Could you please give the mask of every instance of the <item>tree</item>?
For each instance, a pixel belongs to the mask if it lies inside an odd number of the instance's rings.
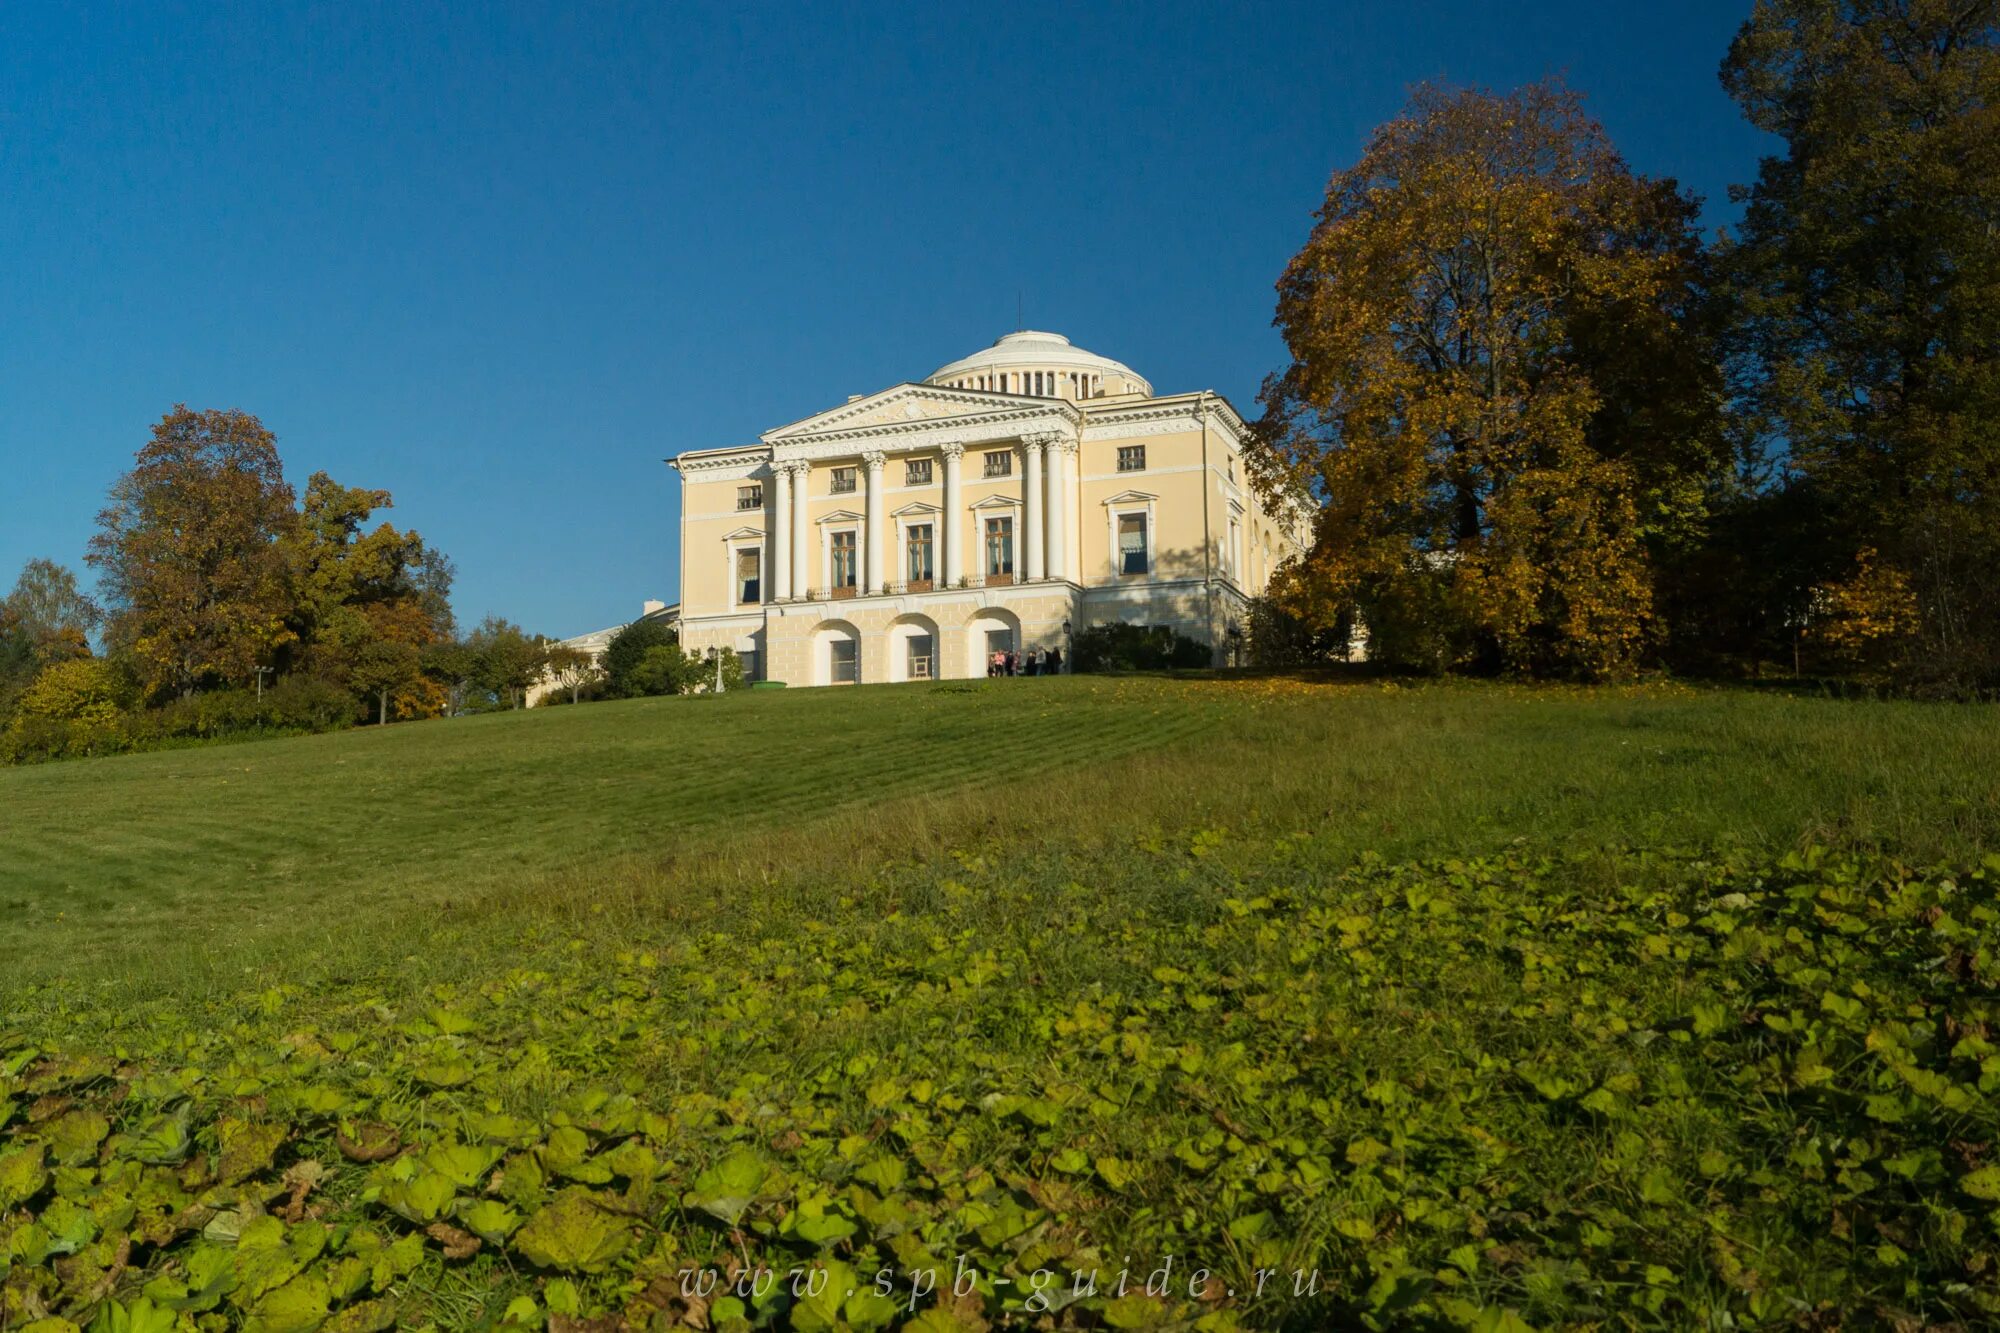
[[[607,680],[607,692],[613,697],[634,697],[649,692],[634,685],[633,674],[651,649],[678,644],[677,637],[671,629],[655,620],[640,619],[625,626],[608,644],[602,660]]]
[[[421,667],[420,651],[415,645],[395,639],[377,636],[368,639],[352,648],[347,667],[347,676],[350,686],[359,692],[374,696],[377,702],[379,726],[389,722],[391,697],[399,691],[407,689],[419,678]]]
[[[1913,627],[1902,658],[1939,683],[1960,686],[2000,683],[2000,453],[2000,23],[2000,0],[1759,0],[1722,67],[1722,82],[1753,124],[1783,140],[1783,152],[1763,159],[1724,268],[1741,315],[1734,350],[1745,414],[1821,498],[1839,548],[1838,584],[1907,585],[1917,613],[1879,623]]]
[[[37,665],[89,656],[89,639],[103,621],[102,609],[80,590],[74,572],[53,561],[38,558],[27,561],[11,593],[0,604],[0,632],[19,635],[27,656]]]
[[[424,676],[436,683],[446,697],[446,713],[454,717],[464,711],[466,691],[475,685],[480,665],[477,653],[467,641],[450,640],[432,644],[421,650],[420,666]]]
[[[480,685],[506,701],[509,707],[520,707],[522,694],[544,672],[549,641],[526,635],[519,627],[499,617],[488,616],[467,640],[477,664],[474,680]]]
[[[1314,231],[1279,282],[1277,318],[1293,362],[1264,386],[1262,485],[1312,495],[1320,504],[1313,548],[1284,586],[1292,612],[1327,630],[1358,609],[1378,658],[1435,669],[1482,661],[1537,673],[1613,676],[1633,668],[1653,633],[1654,561],[1662,543],[1692,540],[1703,519],[1705,483],[1722,462],[1718,373],[1700,330],[1700,247],[1692,229],[1697,203],[1669,182],[1634,177],[1571,92],[1542,83],[1509,94],[1421,89],[1404,116],[1378,130],[1358,164],[1333,176]]]
[[[98,658],[83,658],[55,662],[41,670],[23,692],[16,704],[16,719],[39,718],[104,727],[116,722],[126,701],[126,684],[113,664]]]
[[[253,415],[238,411],[193,411],[179,404],[157,423],[131,470],[114,485],[88,552],[112,611],[108,641],[129,652],[147,692],[189,694],[208,682],[248,682],[255,666],[294,635],[287,622],[291,604],[279,539],[294,521],[291,490],[283,478],[274,438]]]
[[[583,688],[601,679],[603,674],[593,655],[579,648],[559,643],[549,648],[546,663],[549,679],[559,688],[568,691],[572,705],[579,702]]]

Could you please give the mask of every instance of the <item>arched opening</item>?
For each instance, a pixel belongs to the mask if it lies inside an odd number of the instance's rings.
[[[1018,617],[1004,608],[990,607],[976,612],[966,627],[967,676],[978,677],[988,675],[995,653],[1018,652],[1021,647],[1021,627]]]
[[[893,682],[934,679],[940,676],[941,639],[936,623],[928,617],[918,614],[906,614],[893,621],[888,629],[888,679]]]
[[[860,637],[854,626],[844,620],[823,621],[813,632],[813,684],[818,685],[840,685],[861,683]]]

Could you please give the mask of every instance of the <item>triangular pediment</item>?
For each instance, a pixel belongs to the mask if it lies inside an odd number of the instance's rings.
[[[917,500],[891,512],[893,517],[905,517],[927,515],[933,515],[941,512],[938,505]]]
[[[721,540],[728,541],[755,537],[760,539],[763,535],[763,529],[745,526],[736,529],[724,535]]]
[[[857,522],[862,520],[863,514],[848,510],[840,510],[822,516],[815,521],[821,524],[840,522]]]
[[[1159,500],[1157,495],[1137,490],[1129,489],[1104,499],[1101,503],[1109,505],[1132,503],[1153,502]]]
[[[986,497],[970,505],[970,509],[1005,508],[1019,508],[1023,504],[1019,497],[1000,494],[994,494]]]
[[[773,430],[761,438],[769,444],[834,431],[865,429],[874,426],[905,426],[915,422],[965,416],[988,416],[1013,410],[1045,411],[1062,400],[947,388],[928,384],[905,383]]]

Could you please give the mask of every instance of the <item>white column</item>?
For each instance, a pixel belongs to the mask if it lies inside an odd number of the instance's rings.
[[[791,500],[790,485],[791,475],[789,465],[779,465],[773,468],[774,509],[771,533],[770,575],[773,581],[774,599],[780,603],[791,599]]]
[[[886,458],[882,452],[869,452],[863,456],[866,475],[866,501],[865,512],[866,534],[866,593],[879,594],[885,590],[885,554],[886,550],[884,476]]]
[[[1065,475],[1065,496],[1067,511],[1064,518],[1066,534],[1077,539],[1068,545],[1067,575],[1072,582],[1082,583],[1081,554],[1082,547],[1081,532],[1081,440],[1072,442],[1062,456]]]
[[[1024,552],[1025,580],[1038,583],[1044,578],[1043,487],[1042,465],[1046,440],[1041,436],[1030,436],[1023,439],[1025,459],[1025,516]]]
[[[1065,540],[1067,535],[1068,519],[1065,487],[1069,458],[1073,448],[1069,441],[1058,439],[1049,450],[1046,477],[1047,498],[1046,507],[1046,542],[1047,552],[1046,569],[1049,578],[1064,579],[1068,576]]]
[[[793,595],[802,600],[811,597],[812,544],[810,540],[809,499],[810,463],[800,461],[790,465],[793,482],[791,553]]]
[[[942,446],[944,471],[942,512],[940,516],[940,532],[942,567],[945,587],[956,587],[963,576],[963,522],[961,483],[961,463],[964,450],[962,444],[949,443]]]

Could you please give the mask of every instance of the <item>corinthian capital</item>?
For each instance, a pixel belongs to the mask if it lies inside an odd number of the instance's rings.
[[[952,441],[940,444],[939,449],[942,456],[951,459],[958,459],[963,457],[965,450],[965,445],[959,441]]]
[[[1022,438],[1023,445],[1030,449],[1058,448],[1065,438],[1060,432],[1036,432],[1025,434]]]
[[[879,450],[873,450],[862,453],[862,461],[866,468],[872,471],[880,470],[886,466],[886,454]]]

